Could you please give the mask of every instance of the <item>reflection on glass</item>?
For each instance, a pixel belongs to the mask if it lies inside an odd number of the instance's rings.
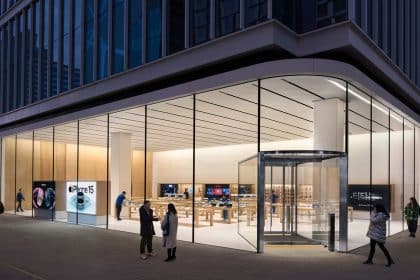
[[[161,57],[162,45],[161,37],[162,27],[162,13],[161,0],[147,0],[147,24],[146,45],[147,49],[146,50],[146,58],[148,62],[155,60]]]

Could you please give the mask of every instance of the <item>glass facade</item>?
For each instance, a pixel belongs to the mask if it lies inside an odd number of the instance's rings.
[[[112,34],[112,58],[113,56],[112,65],[112,74],[118,73],[124,71],[124,21],[121,19],[124,19],[124,12],[125,0],[113,0],[112,30],[113,30]]]
[[[411,196],[419,197],[418,186],[419,166],[419,125],[400,112],[395,111],[371,93],[346,81],[332,77],[301,75],[293,75],[249,81],[177,98],[129,108],[24,132],[2,138],[2,172],[1,193],[7,212],[70,223],[81,224],[138,233],[138,210],[145,200],[150,200],[156,216],[164,216],[168,202],[174,203],[178,210],[179,221],[178,238],[187,241],[254,251],[259,248],[261,239],[265,242],[293,242],[289,236],[297,236],[315,243],[327,244],[328,214],[336,214],[336,224],[347,222],[349,232],[340,232],[336,225],[338,236],[345,236],[348,250],[364,245],[369,242],[365,234],[369,224],[370,206],[378,202],[384,203],[392,215],[387,228],[389,235],[401,232],[405,227],[403,209]],[[287,166],[265,165],[260,169],[256,154],[292,150],[307,151],[321,150],[347,154],[348,170],[339,166],[336,158],[314,163],[307,163],[293,167]],[[24,212],[16,212],[16,194],[20,191],[28,197],[34,189],[41,202],[50,188],[55,190],[55,205],[46,209],[46,202],[39,207],[26,201],[23,205]],[[123,223],[115,221],[115,198],[125,190],[129,201],[123,207]],[[345,193],[340,189],[339,178],[343,171],[347,175],[348,185]],[[261,180],[262,169],[266,177]],[[263,236],[259,231],[263,224]]]
[[[162,56],[162,0],[147,0],[146,3],[146,63],[157,59]]]

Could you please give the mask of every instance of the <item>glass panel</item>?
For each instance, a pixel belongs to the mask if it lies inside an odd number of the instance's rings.
[[[23,97],[22,78],[22,53],[23,45],[22,47],[23,37],[23,15],[19,15],[17,21],[16,47],[17,64],[16,67],[16,83],[15,104],[15,108],[18,108],[22,106],[23,102],[22,97]]]
[[[162,25],[162,9],[161,4],[162,6],[161,0],[147,0],[147,22],[146,47],[147,45],[146,52],[147,52],[146,57],[147,62],[155,60],[161,57],[162,45],[161,39]]]
[[[40,30],[41,16],[41,12],[40,1],[35,2],[35,8],[33,11],[33,24],[34,28],[33,41],[33,55],[32,60],[33,58],[32,71],[32,102],[39,100],[38,84],[41,78],[39,70],[40,69],[39,64],[39,59],[41,44],[40,39]]]
[[[41,62],[41,71],[42,75],[41,90],[41,99],[46,98],[48,95],[48,60],[49,38],[49,29],[50,19],[49,6],[50,0],[42,0],[42,28],[43,34],[42,39]]]
[[[33,171],[32,194],[33,216],[36,218],[52,220],[54,218],[55,194],[54,170],[53,155],[54,151],[53,142],[53,127],[49,127],[34,131],[34,144]]]
[[[14,109],[15,107],[15,91],[14,93],[15,87],[15,76],[14,78],[15,70],[15,58],[14,60],[16,49],[16,30],[15,21],[11,20],[8,25],[9,29],[10,39],[10,47],[8,55],[9,57],[9,90],[8,109],[9,111]]]
[[[257,236],[257,196],[258,174],[258,166],[257,157],[253,157],[253,158],[245,161],[238,164],[239,171],[238,186],[236,195],[232,194],[233,200],[237,202],[238,208],[238,233],[256,250],[258,241]]]
[[[142,63],[142,15],[143,17],[142,6],[143,1],[137,0],[129,0],[129,26],[128,30],[129,42],[128,50],[129,54],[129,68],[133,67],[138,66]]]
[[[28,133],[19,134],[17,137],[16,160],[16,194],[17,206],[16,208],[17,214],[28,216],[32,216],[32,176],[33,172],[32,167],[33,159],[32,161],[33,153],[33,132],[26,132]]]
[[[233,32],[239,30],[240,18],[240,0],[216,0],[216,37],[222,36]]]
[[[414,165],[414,126],[412,123],[405,119],[404,122],[404,166],[404,203],[405,207],[410,201],[410,197],[414,197],[414,178],[415,174]],[[404,229],[408,228],[406,222],[404,225]]]
[[[68,199],[71,204],[68,212],[77,212],[77,223],[101,227],[105,227],[107,218],[106,217],[110,212],[107,190],[107,186],[108,172],[107,168],[108,156],[107,158],[108,150],[107,145],[108,141],[107,128],[107,116],[101,116],[93,118],[79,121],[78,170],[79,175],[77,188],[75,188],[75,182],[68,183],[68,187],[73,187],[71,195],[70,193]]]
[[[2,140],[2,195],[1,199],[4,202],[5,212],[12,214],[15,213],[17,205],[16,200],[15,180],[16,178],[15,170],[16,150],[16,137],[14,136],[3,137]]]
[[[357,202],[357,204],[349,206],[353,215],[353,219],[350,219],[349,226],[349,239],[348,246],[349,250],[366,244],[368,240],[365,234],[369,225],[369,220],[372,201],[372,189],[370,185],[371,179],[370,173],[371,171],[371,140],[370,136],[371,114],[371,104],[370,97],[365,94],[353,86],[349,86],[349,132],[348,139],[349,143],[348,164],[348,168],[349,198]]]
[[[73,23],[72,29],[73,35],[72,58],[71,88],[79,87],[81,78],[81,56],[82,58],[81,51],[81,22],[82,0],[74,0]]]
[[[185,1],[181,0],[167,0],[167,12],[168,10],[167,17],[167,54],[171,54],[179,51],[184,49],[185,33]]]
[[[55,220],[61,222],[68,222],[75,223],[74,211],[72,212],[71,205],[74,201],[71,201],[71,192],[70,185],[75,185],[71,182],[77,182],[77,122],[73,122],[56,126],[54,129],[54,176],[56,184],[56,215]],[[70,210],[69,213],[66,211]]]
[[[84,83],[89,83],[93,81],[93,59],[94,37],[94,0],[84,0],[85,10],[85,21],[84,48]]]
[[[267,18],[267,0],[245,0],[245,25],[246,27],[257,24],[266,20]]]
[[[150,200],[156,216],[163,217],[167,210],[168,203],[172,203],[177,207],[179,223],[178,230],[178,239],[188,241],[192,241],[192,235],[193,209],[192,210],[193,179],[193,96],[183,98],[175,99],[164,102],[153,104],[147,107],[147,151],[148,155],[147,164],[147,189],[146,198]],[[161,230],[156,230],[158,235],[161,235]],[[154,226],[159,229],[159,222]],[[199,201],[198,194],[195,201]],[[196,220],[196,228],[199,226]]]
[[[50,94],[52,96],[57,94],[57,84],[58,72],[62,65],[58,65],[59,47],[59,23],[60,17],[59,4],[60,0],[55,0],[51,2],[53,6],[52,25],[52,56],[50,82],[51,91]]]
[[[31,103],[31,90],[32,86],[30,83],[31,66],[30,55],[30,40],[31,28],[32,12],[32,8],[30,8],[25,12],[26,24],[24,32],[25,40],[24,63],[25,71],[24,69],[25,75],[25,79],[24,98],[23,105],[26,105]],[[1,74],[1,69],[0,72]]]
[[[143,106],[137,108],[121,111],[110,115],[110,133],[109,137],[110,145],[110,179],[113,183],[110,192],[111,196],[110,201],[112,205],[111,210],[111,216],[109,220],[109,228],[131,232],[139,234],[139,208],[143,204],[145,197],[145,134],[145,110]],[[117,220],[117,200],[124,190],[126,193],[126,200],[122,203],[121,208],[120,221]],[[148,160],[152,159],[151,154],[148,154]]]
[[[98,11],[98,40],[97,63],[98,79],[102,79],[108,75],[108,17],[108,0],[100,0],[98,3],[99,6]]]
[[[120,72],[124,70],[124,19],[124,0],[113,0],[112,35],[112,74]]]
[[[204,42],[209,40],[210,24],[210,0],[191,0],[190,3],[190,47]]]
[[[255,81],[211,91],[196,95],[196,197],[195,242],[247,250],[255,250],[251,245],[238,235],[237,202],[237,197],[232,194],[238,194],[238,165],[241,161],[257,154],[258,128],[258,101],[257,88],[253,86]],[[251,192],[257,189],[251,188]],[[250,182],[255,184],[254,180]]]
[[[70,36],[70,25],[71,5],[72,1],[68,0],[63,0],[62,10],[63,16],[63,24],[62,45],[63,43],[62,50],[62,56],[61,75],[61,79],[60,92],[68,91],[69,87],[69,67],[70,59],[69,55],[70,41],[69,42]]]
[[[391,219],[390,230],[390,234],[394,234],[402,231],[403,227],[403,210],[404,206],[403,201],[403,135],[403,118],[396,113],[391,110],[390,117],[390,165],[390,182],[392,191],[390,221]]]

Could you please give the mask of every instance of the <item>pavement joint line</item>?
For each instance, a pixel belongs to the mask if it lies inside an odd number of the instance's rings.
[[[14,270],[24,274],[34,279],[39,280],[47,280],[47,279],[23,269],[11,264],[0,262],[0,265],[2,265],[6,267],[8,267]]]

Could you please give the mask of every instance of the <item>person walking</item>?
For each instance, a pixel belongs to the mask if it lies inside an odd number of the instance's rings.
[[[410,234],[409,237],[411,237],[415,238],[416,236],[418,222],[418,218],[420,213],[420,210],[419,205],[417,201],[414,197],[410,197],[410,201],[406,206],[404,212]]]
[[[145,260],[150,256],[157,256],[153,251],[152,245],[153,237],[155,234],[153,223],[153,221],[158,221],[161,219],[158,217],[154,217],[152,208],[151,210],[151,205],[150,201],[146,200],[143,206],[139,209],[140,215],[140,221],[141,225],[140,236],[141,234],[140,250],[141,258]],[[148,252],[146,255],[146,246]]]
[[[382,250],[387,259],[387,267],[390,267],[394,262],[391,257],[388,251],[385,247],[386,237],[386,223],[389,218],[389,215],[385,208],[382,204],[376,204],[371,214],[370,219],[370,223],[367,235],[370,239],[370,252],[368,258],[363,264],[373,264],[373,259],[375,252],[376,244]]]
[[[168,211],[165,216],[161,223],[161,227],[163,235],[163,245],[167,250],[167,257],[165,260],[165,262],[171,261],[176,259],[176,243],[177,239],[178,221],[177,212],[174,204],[170,203],[168,206]]]
[[[25,199],[23,195],[22,190],[20,187],[19,190],[17,194],[17,199],[18,205],[16,211],[17,212],[22,211],[20,212],[24,212],[23,208],[22,207],[22,203]]]
[[[126,198],[126,196],[125,198],[126,192],[124,191],[117,197],[116,202],[116,208],[117,220],[119,221],[123,220],[120,217],[122,209],[122,207],[123,203]]]

